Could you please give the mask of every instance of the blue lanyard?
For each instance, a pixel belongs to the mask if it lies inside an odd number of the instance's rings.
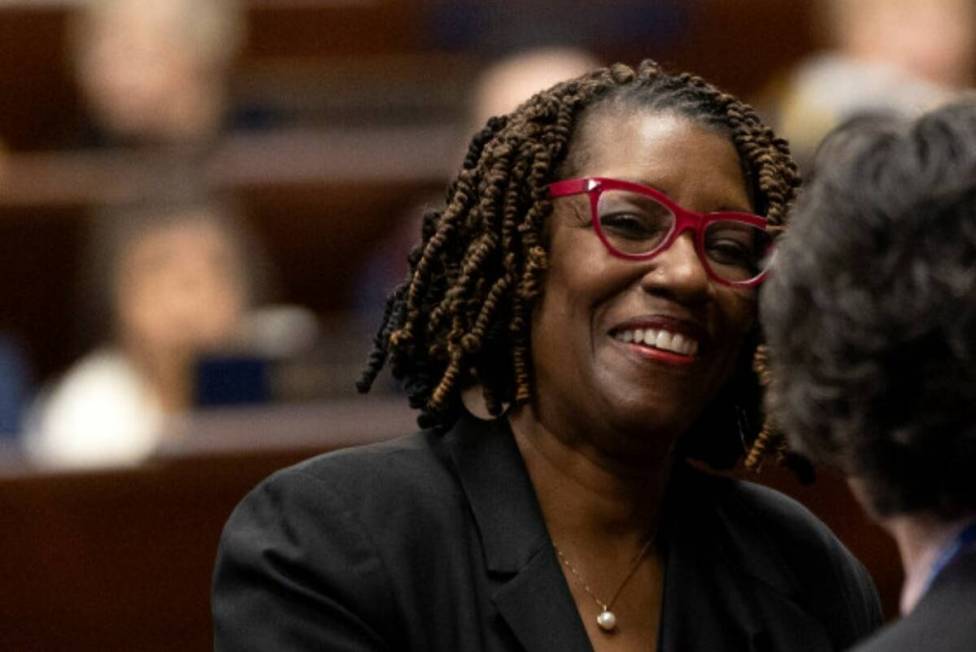
[[[946,546],[932,565],[928,578],[924,586],[923,593],[927,592],[935,580],[942,571],[963,552],[970,547],[976,542],[976,520],[970,524],[957,535],[950,544]]]

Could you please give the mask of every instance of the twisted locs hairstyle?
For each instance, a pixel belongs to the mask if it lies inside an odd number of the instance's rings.
[[[547,184],[570,173],[581,152],[570,150],[580,126],[595,112],[608,108],[676,114],[728,135],[740,155],[757,211],[768,218],[774,237],[781,231],[800,179],[785,142],[775,137],[750,107],[692,74],[671,74],[649,59],[634,69],[620,63],[559,84],[530,98],[509,115],[491,118],[471,142],[458,177],[448,187],[445,209],[424,215],[421,244],[409,255],[410,272],[406,281],[389,297],[367,366],[357,386],[366,393],[384,365],[389,363],[394,377],[402,382],[421,427],[449,427],[460,416],[462,388],[479,383],[490,413],[499,415],[505,405],[529,402],[533,391],[529,328],[532,309],[541,292],[548,262],[544,227],[553,207],[546,190]],[[749,463],[756,468],[771,451],[785,452],[783,441],[766,426],[758,436],[749,435]],[[759,387],[746,410],[759,415]],[[756,386],[755,373],[747,362],[748,385]],[[765,368],[760,355],[755,362],[761,374]]]

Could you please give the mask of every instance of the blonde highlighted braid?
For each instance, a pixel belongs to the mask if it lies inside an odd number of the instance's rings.
[[[412,406],[420,410],[419,425],[449,427],[460,414],[462,388],[478,382],[492,414],[500,414],[503,404],[531,401],[533,388],[529,330],[532,309],[540,294],[548,261],[544,226],[553,209],[545,185],[570,173],[577,154],[568,150],[581,124],[594,112],[611,105],[627,110],[671,112],[727,133],[739,151],[758,211],[767,216],[775,236],[781,231],[800,180],[785,141],[775,137],[750,107],[692,74],[670,75],[653,61],[644,61],[635,69],[619,63],[557,85],[532,97],[509,115],[494,118],[473,138],[457,179],[448,188],[445,208],[425,215],[421,244],[411,253],[409,278],[389,297],[367,366],[357,386],[366,393],[384,365],[390,364],[393,376],[402,382]],[[765,429],[752,443],[751,463],[758,467],[766,450],[778,450],[777,436]],[[754,366],[764,374],[764,362],[758,357]]]

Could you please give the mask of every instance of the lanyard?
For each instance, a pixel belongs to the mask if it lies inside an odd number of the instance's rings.
[[[976,521],[971,523],[956,536],[951,543],[946,546],[932,565],[928,578],[924,586],[923,593],[927,592],[935,580],[942,571],[963,552],[968,548],[976,544]]]

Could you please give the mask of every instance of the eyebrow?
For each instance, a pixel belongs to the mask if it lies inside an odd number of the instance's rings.
[[[704,213],[728,212],[751,213],[758,214],[751,204],[751,197],[748,188],[746,188],[748,205],[742,206],[734,204],[720,203],[718,208],[708,211]],[[653,189],[663,194],[676,203],[683,207],[685,206],[676,201],[672,194],[661,187],[652,183],[648,183],[645,179],[621,176],[623,177],[615,177],[620,180],[642,185]]]

